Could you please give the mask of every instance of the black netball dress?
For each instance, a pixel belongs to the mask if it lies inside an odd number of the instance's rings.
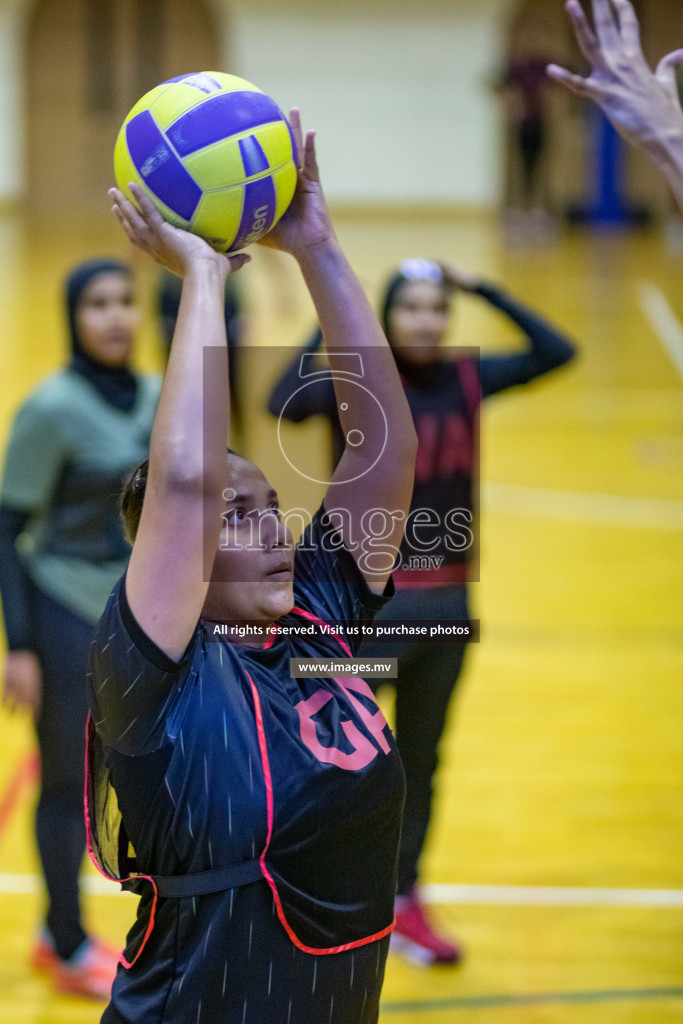
[[[116,586],[99,625],[90,665],[91,718],[89,752],[88,811],[92,852],[104,873],[120,879],[136,874],[140,903],[103,1021],[154,1024],[372,1024],[376,1019],[393,912],[404,779],[393,737],[366,683],[362,679],[291,678],[290,658],[342,658],[355,652],[354,638],[338,628],[372,618],[390,595],[374,596],[321,510],[305,533],[295,557],[295,606],[263,649],[228,642],[214,623],[201,622],[181,662],[172,662],[144,634],[127,606],[124,577]]]

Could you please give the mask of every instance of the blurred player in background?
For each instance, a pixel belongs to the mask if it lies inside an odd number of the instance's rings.
[[[406,260],[386,284],[380,317],[399,369],[418,434],[419,445],[411,513],[427,510],[423,525],[408,526],[401,550],[401,567],[393,572],[398,593],[377,617],[381,620],[466,620],[470,618],[467,589],[473,550],[470,544],[454,549],[446,540],[449,522],[454,535],[464,526],[470,537],[477,480],[477,431],[480,400],[531,380],[571,360],[575,348],[559,331],[500,288],[450,266],[418,259]],[[398,679],[389,681],[396,687],[396,735],[408,782],[399,863],[396,929],[391,944],[419,963],[456,963],[462,956],[460,944],[438,934],[429,922],[417,891],[418,865],[429,824],[439,747],[451,696],[461,671],[466,648],[464,643],[375,643],[362,645],[362,657],[398,657]],[[457,292],[477,296],[505,315],[523,332],[527,349],[518,353],[454,358],[441,349],[451,323],[453,294]],[[334,461],[343,447],[345,437],[340,426],[330,377],[301,388],[301,355],[313,356],[320,342],[317,334],[295,356],[275,386],[269,402],[269,412],[297,423],[320,413],[330,421]],[[413,556],[424,554],[427,540],[434,569],[413,568]],[[463,509],[470,519],[453,517],[453,511]]]
[[[4,703],[11,709],[26,709],[34,717],[41,759],[41,790],[36,815],[36,837],[47,889],[48,904],[43,930],[31,956],[34,968],[49,971],[58,990],[102,999],[107,998],[118,954],[83,930],[78,879],[85,846],[83,807],[85,725],[87,716],[86,663],[93,631],[114,583],[125,568],[130,551],[118,519],[117,504],[122,480],[147,452],[159,389],[158,378],[136,374],[129,366],[138,318],[132,271],[123,263],[105,259],[83,262],[72,271],[65,286],[71,353],[69,364],[34,388],[15,416],[6,453],[0,501],[0,588],[9,651],[4,666]]]
[[[503,105],[509,130],[509,159],[506,164],[506,198],[505,225],[510,242],[519,243],[544,241],[552,232],[554,224],[550,209],[548,155],[553,113],[551,103],[553,89],[545,70],[556,47],[543,21],[537,18],[524,18],[513,28],[506,65],[495,84]]]

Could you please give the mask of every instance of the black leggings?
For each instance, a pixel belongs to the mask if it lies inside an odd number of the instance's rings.
[[[88,703],[85,677],[89,646],[94,628],[38,589],[33,587],[32,604],[35,650],[41,666],[43,681],[42,704],[36,727],[41,759],[41,791],[36,813],[36,837],[48,893],[47,927],[54,941],[57,954],[66,960],[86,938],[81,922],[78,880],[85,847],[85,830],[83,805],[85,738]]]
[[[521,121],[517,130],[517,139],[521,158],[524,196],[525,202],[531,202],[534,198],[539,167],[546,142],[546,128],[544,122],[540,119],[532,118]]]
[[[374,642],[362,645],[359,656],[377,658],[398,657],[398,679],[385,681],[394,686],[396,691],[395,733],[406,774],[407,787],[398,870],[398,892],[405,895],[417,882],[419,861],[429,824],[433,793],[433,780],[438,764],[439,747],[451,696],[462,668],[466,647],[465,643],[413,643]],[[412,619],[469,619],[466,585],[450,585],[443,587],[400,589],[377,616],[376,621]],[[385,684],[380,679],[370,682],[374,689]]]

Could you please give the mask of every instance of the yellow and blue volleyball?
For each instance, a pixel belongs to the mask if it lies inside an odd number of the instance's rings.
[[[272,229],[291,203],[297,180],[296,147],[289,124],[276,103],[254,85],[241,78],[220,72],[200,72],[172,78],[146,93],[130,111],[119,132],[114,151],[115,176],[119,188],[130,200],[129,181],[141,185],[166,221],[204,237],[217,251],[235,252],[256,241]]]

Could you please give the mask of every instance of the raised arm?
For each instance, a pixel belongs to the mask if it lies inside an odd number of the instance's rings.
[[[675,70],[677,64],[683,61],[683,48],[674,51],[662,58],[653,74],[642,52],[639,24],[632,4],[627,0],[592,0],[594,29],[590,25],[578,0],[568,0],[566,7],[580,48],[591,68],[590,76],[584,78],[554,64],[548,66],[548,75],[575,93],[596,103],[623,137],[632,144],[643,149],[666,178],[683,212],[683,114],[678,95]]]
[[[337,416],[333,386],[330,380],[330,388],[316,390],[313,395],[310,388],[302,387],[302,379],[300,374],[302,358],[315,357],[322,343],[322,332],[318,326],[307,342],[295,351],[294,355],[274,385],[268,401],[268,411],[274,416],[278,417],[282,415],[284,419],[294,423],[299,423],[314,415],[324,415],[330,418]]]
[[[527,306],[507,294],[503,289],[448,264],[440,263],[445,281],[462,291],[482,297],[493,307],[508,317],[524,333],[527,345],[524,351],[482,355],[479,365],[482,397],[486,397],[517,385],[526,383],[541,375],[566,363],[574,357],[576,350],[574,344],[556,327]]]
[[[249,258],[246,254],[228,257],[215,253],[204,240],[165,223],[141,189],[130,186],[139,208],[132,206],[118,190],[112,189],[113,208],[130,240],[183,280],[182,295],[171,350],[152,433],[148,475],[143,508],[126,578],[126,597],[139,626],[162,651],[175,661],[181,658],[193,634],[204,603],[222,521],[223,491],[227,484],[227,443],[229,419],[228,363],[223,303],[225,277],[240,268]]]
[[[382,549],[399,548],[412,493],[417,441],[409,409],[391,351],[374,312],[333,231],[320,185],[314,145],[314,133],[308,132],[303,150],[303,168],[292,205],[268,239],[271,245],[291,253],[298,262],[318,316],[332,370],[340,418],[347,443],[323,502],[326,511],[340,510],[335,522],[371,588],[379,594],[384,588],[392,565],[373,566],[357,551],[362,536],[382,530]],[[301,140],[298,112],[292,111],[292,128]],[[376,515],[371,525],[369,518],[374,511]]]

